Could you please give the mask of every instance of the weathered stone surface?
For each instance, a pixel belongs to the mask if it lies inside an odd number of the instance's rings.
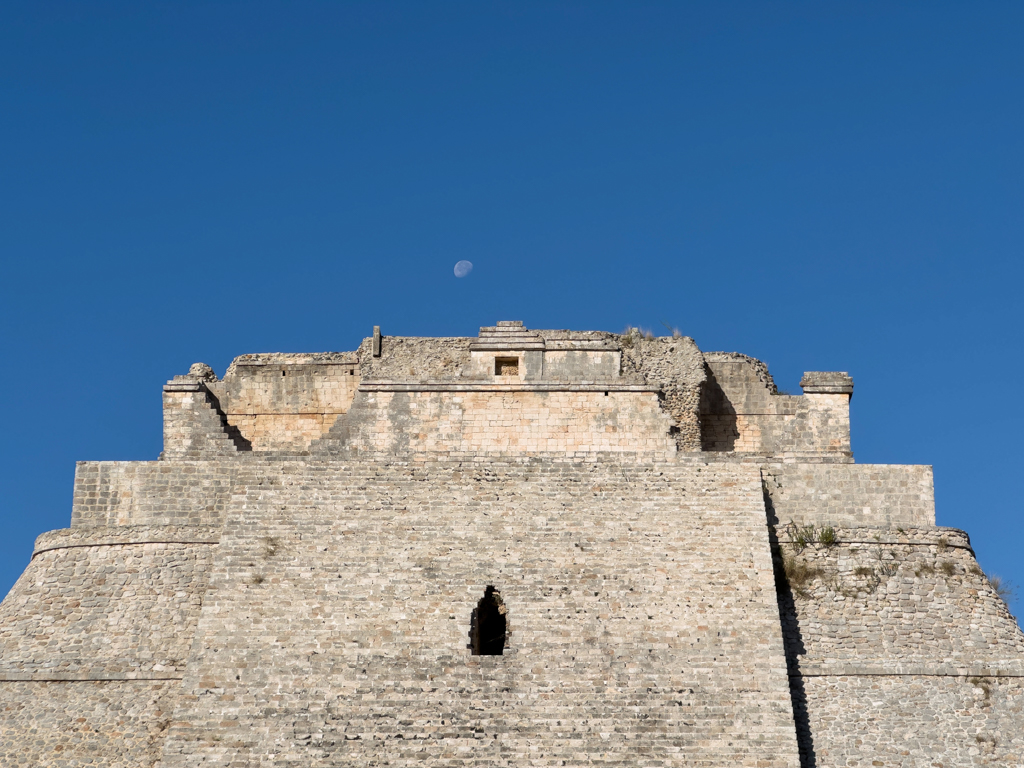
[[[63,537],[45,533],[28,568],[0,606],[0,679],[121,679],[180,676],[184,670],[208,577],[216,531],[190,529],[165,530],[136,528],[124,533],[90,529],[84,534],[69,530]]]
[[[849,438],[850,376],[836,372],[807,372],[801,396],[779,393],[764,363],[736,353],[702,353],[690,338],[533,329],[503,321],[470,338],[426,339],[375,334],[353,352],[243,355],[221,379],[200,363],[164,387],[165,448],[159,462],[79,462],[76,471],[71,528],[40,535],[30,565],[0,607],[0,760],[4,765],[107,766],[558,766],[938,766],[1024,764],[1024,635],[976,563],[965,532],[935,526],[931,467],[854,465]],[[478,642],[472,616],[488,592],[501,595],[503,638]]]
[[[879,676],[813,676],[803,680],[813,742],[807,746],[813,751],[818,766],[875,765],[929,768],[936,766],[1018,766],[1024,764],[1024,729],[1020,728],[1024,704],[1024,678],[1013,678],[921,675]]]
[[[84,766],[102,766],[106,768],[135,768],[158,764],[180,684],[177,680],[44,682],[9,681],[0,678],[0,761],[5,767],[30,768],[80,768]]]
[[[803,396],[792,396],[778,391],[764,362],[736,353],[708,352],[703,354],[707,371],[707,382],[701,391],[701,443],[704,451],[758,453],[786,459],[840,462],[853,462],[849,430],[849,402],[853,386],[852,379],[844,373],[809,373],[811,380],[828,384],[817,388],[810,385]]]
[[[757,467],[561,462],[412,464],[394,462],[285,466],[268,486],[251,488],[227,520],[212,583],[218,607],[198,629],[194,666],[183,684],[187,703],[177,713],[165,756],[166,765],[230,765],[245,758],[260,764],[308,766],[385,761],[394,764],[558,763],[593,754],[609,764],[632,764],[639,754],[646,761],[702,765],[795,765],[796,749]],[[473,657],[468,649],[471,612],[490,584],[502,591],[510,628],[503,657]],[[203,743],[215,728],[225,741]]]
[[[935,522],[932,467],[925,465],[871,465],[816,463],[771,463],[764,464],[763,476],[767,503],[781,525],[791,523],[857,527],[876,525],[895,527],[933,526]]]

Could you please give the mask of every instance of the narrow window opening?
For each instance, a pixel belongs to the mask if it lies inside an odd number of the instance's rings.
[[[282,376],[286,376],[286,370],[282,370],[281,373]]]
[[[500,376],[518,376],[519,372],[519,362],[518,358],[500,358],[495,358],[495,375]]]
[[[499,592],[492,586],[488,586],[483,597],[478,603],[472,614],[471,627],[471,643],[472,655],[503,655],[507,632],[506,607]]]
[[[607,391],[605,391],[604,394],[605,397],[609,396],[609,392]]]

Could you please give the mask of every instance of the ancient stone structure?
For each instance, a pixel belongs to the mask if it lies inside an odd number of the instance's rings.
[[[691,338],[527,329],[506,321],[468,338],[368,337],[354,353],[243,355],[219,379],[201,363],[164,386],[165,451],[153,462],[82,462],[77,466],[71,527],[39,536],[31,564],[0,607],[0,762],[6,766],[508,766],[1018,766],[1024,764],[1024,635],[977,565],[966,533],[935,526],[931,467],[855,465],[848,426],[852,379],[844,373],[806,373],[799,396],[779,393],[764,363],[739,354],[701,352]]]

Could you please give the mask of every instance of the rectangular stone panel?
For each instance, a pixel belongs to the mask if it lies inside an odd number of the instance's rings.
[[[932,469],[929,465],[890,465],[805,463],[793,464],[770,464],[764,468],[765,486],[779,524],[789,523],[842,526],[931,526],[935,524],[934,495]]]

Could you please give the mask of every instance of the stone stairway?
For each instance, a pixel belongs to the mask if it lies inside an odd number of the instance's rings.
[[[480,463],[381,461],[263,464],[232,498],[188,670],[163,756],[163,768],[190,766],[479,765],[549,765],[796,766],[798,759],[759,473],[752,467],[696,464],[532,461]],[[502,656],[472,656],[468,650],[471,613],[489,585],[500,591],[508,611],[508,642]]]
[[[200,382],[186,380],[169,382],[164,387],[165,401],[173,397],[176,407],[172,409],[165,408],[165,448],[160,458],[205,458],[251,450],[251,443],[244,438],[236,427],[230,425],[215,396]]]
[[[478,338],[473,340],[470,344],[470,351],[497,350],[543,350],[545,346],[543,338],[538,334],[525,328],[522,321],[499,321],[495,327],[481,327]]]

